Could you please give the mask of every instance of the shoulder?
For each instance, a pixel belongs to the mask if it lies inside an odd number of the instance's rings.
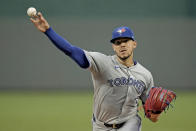
[[[152,78],[152,74],[149,70],[139,63],[137,62],[136,66],[137,66],[135,69],[136,72],[140,74],[148,81],[150,81]]]
[[[100,60],[98,59],[102,60],[107,59],[111,59],[111,56],[98,52],[96,52],[88,51],[84,50],[85,54],[87,57],[89,59]]]
[[[85,53],[89,55],[93,55],[97,56],[95,55],[100,56],[109,56],[105,54],[104,53],[92,51],[88,51],[84,50]]]
[[[151,72],[145,67],[139,63],[137,61],[137,67],[138,65],[137,69],[138,67],[139,71],[143,72],[144,74],[151,75]]]
[[[98,52],[84,51],[87,58],[90,64],[90,70],[94,72],[101,72],[105,70],[108,66],[108,63],[111,63],[112,59],[112,56],[106,55],[102,53]]]

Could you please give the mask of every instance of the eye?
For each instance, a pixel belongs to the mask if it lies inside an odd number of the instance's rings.
[[[126,39],[122,41],[122,42],[126,43],[130,40]]]
[[[121,41],[117,41],[116,44],[119,45],[121,44]]]
[[[120,45],[122,43],[126,43],[130,40],[129,39],[125,39],[123,40],[117,40],[113,43],[116,45]]]
[[[116,45],[120,45],[121,43],[122,42],[118,40],[113,43]]]

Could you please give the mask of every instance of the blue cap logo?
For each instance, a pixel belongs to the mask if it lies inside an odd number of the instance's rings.
[[[121,28],[123,29],[119,29],[117,32],[120,34],[118,35],[122,35],[122,33],[126,31],[125,28]]]
[[[132,31],[129,27],[123,26],[125,27],[119,27],[115,29],[114,30],[112,33],[112,40],[109,42],[113,43],[116,39],[121,38],[129,38],[133,40],[135,40],[134,37],[134,35]]]

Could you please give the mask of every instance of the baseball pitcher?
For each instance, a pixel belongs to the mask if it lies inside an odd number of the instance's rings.
[[[138,62],[133,60],[133,54],[134,50],[137,46],[137,42],[135,40],[134,35],[131,29],[127,27],[121,27],[114,29],[112,35],[111,44],[114,51],[115,55],[108,56],[104,54],[97,52],[90,52],[82,49],[78,47],[72,45],[66,40],[57,34],[49,25],[40,12],[39,11],[38,15],[31,19],[31,20],[37,28],[39,30],[44,33],[52,42],[58,48],[62,51],[77,63],[80,67],[88,70],[91,72],[94,89],[94,100],[93,117],[92,121],[93,125],[93,131],[141,131],[141,119],[138,114],[138,100],[142,101],[146,117],[150,119],[152,122],[156,122],[159,118],[161,112],[165,110],[176,96],[172,91],[164,89],[160,87],[154,87],[154,84],[152,74],[144,67]]]

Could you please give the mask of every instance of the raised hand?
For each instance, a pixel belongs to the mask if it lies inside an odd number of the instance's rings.
[[[39,13],[35,16],[33,17],[35,18],[31,18],[29,19],[33,22],[31,23],[35,23],[34,24],[38,30],[40,30],[42,32],[46,32],[47,28],[48,30],[49,28],[50,27],[48,23],[40,12],[37,12]]]

